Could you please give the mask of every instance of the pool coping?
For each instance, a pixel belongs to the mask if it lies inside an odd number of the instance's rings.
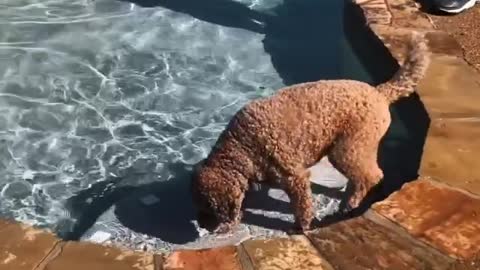
[[[178,250],[167,254],[133,251],[91,243],[62,241],[51,233],[14,222],[0,220],[0,269],[33,269],[37,270],[80,269],[124,269],[149,270],[174,269],[401,269],[480,269],[480,242],[480,206],[480,169],[475,166],[475,150],[480,150],[480,144],[473,139],[480,134],[480,110],[473,105],[480,100],[480,74],[464,60],[463,51],[458,42],[446,33],[435,29],[428,16],[421,12],[414,0],[356,0],[364,13],[369,26],[382,41],[399,63],[403,61],[410,35],[413,31],[425,33],[432,52],[432,61],[426,76],[419,85],[417,92],[428,113],[431,122],[421,162],[419,179],[407,184],[383,201],[376,203],[362,216],[307,233],[284,238],[247,240],[238,245],[202,250]]]

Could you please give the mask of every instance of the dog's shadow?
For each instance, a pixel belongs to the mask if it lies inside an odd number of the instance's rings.
[[[192,178],[192,166],[181,163],[172,163],[167,167],[173,176],[168,180],[137,186],[127,185],[135,180],[139,175],[131,171],[121,178],[117,177],[95,184],[88,189],[82,191],[69,199],[66,204],[70,212],[76,221],[72,229],[59,234],[66,240],[79,240],[95,223],[99,217],[114,205],[114,213],[122,225],[135,232],[151,236],[173,244],[184,244],[194,241],[199,237],[198,232],[193,222],[196,218],[194,205],[191,198],[190,182]],[[291,214],[290,206],[288,202],[272,198],[268,193],[270,187],[263,185],[259,188],[248,192],[244,204],[244,208],[286,214]],[[244,211],[243,224],[254,225],[274,230],[286,231],[292,227],[293,223],[260,214],[255,214],[250,211]],[[339,192],[335,189],[331,189],[312,184],[314,193],[321,193],[331,197],[337,197],[342,196],[343,192]]]

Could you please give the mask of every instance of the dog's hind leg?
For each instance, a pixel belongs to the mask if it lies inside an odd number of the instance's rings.
[[[369,190],[379,182],[383,177],[383,171],[379,168],[377,159],[379,143],[383,134],[372,134],[371,131],[365,131],[351,136],[345,136],[340,138],[336,141],[329,154],[329,159],[334,167],[348,178],[350,182],[349,184],[353,185],[353,193],[348,202],[352,208],[357,208]]]

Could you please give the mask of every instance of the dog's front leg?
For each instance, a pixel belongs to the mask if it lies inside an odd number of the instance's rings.
[[[295,224],[297,228],[304,232],[309,230],[312,221],[314,217],[314,211],[313,200],[310,185],[309,177],[309,173],[305,172],[300,175],[288,177],[284,180],[286,180],[283,184],[284,188],[290,199],[294,214],[295,218]]]
[[[240,224],[242,217],[241,207],[245,196],[244,191],[239,192],[236,194],[230,194],[230,196],[223,201],[224,207],[221,207],[217,215],[220,221],[219,226],[215,229],[214,233],[222,234],[230,232],[236,228]]]

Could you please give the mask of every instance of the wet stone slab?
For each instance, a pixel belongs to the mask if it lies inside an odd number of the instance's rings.
[[[395,193],[385,200],[374,205],[373,209],[378,213],[399,224],[403,227],[412,235],[424,241],[447,254],[465,260],[475,260],[480,254],[480,199],[473,197],[462,191],[453,189],[437,182],[426,180],[418,180],[411,183],[404,185],[401,190]]]
[[[48,254],[59,240],[50,233],[42,231],[23,225],[16,223],[0,220],[0,270],[31,270],[41,262]]]
[[[47,262],[44,270],[64,270],[66,269],[73,270],[154,270],[154,262],[152,254],[129,251],[88,243],[69,242],[63,245],[58,255]]]
[[[373,269],[384,270],[388,270],[392,269],[401,270],[422,269],[447,270],[451,265],[451,261],[445,256],[431,250],[424,245],[414,241],[408,236],[380,225],[366,218],[361,217],[342,222],[323,228],[317,230],[308,234],[308,236],[320,253],[323,256],[330,262],[334,269],[343,270],[369,270]]]
[[[290,238],[283,238],[267,240],[252,240],[244,242],[242,245],[244,247],[256,270],[268,270],[273,269],[277,270],[298,269],[325,270],[333,270],[326,260],[322,258],[308,240],[303,235]]]

